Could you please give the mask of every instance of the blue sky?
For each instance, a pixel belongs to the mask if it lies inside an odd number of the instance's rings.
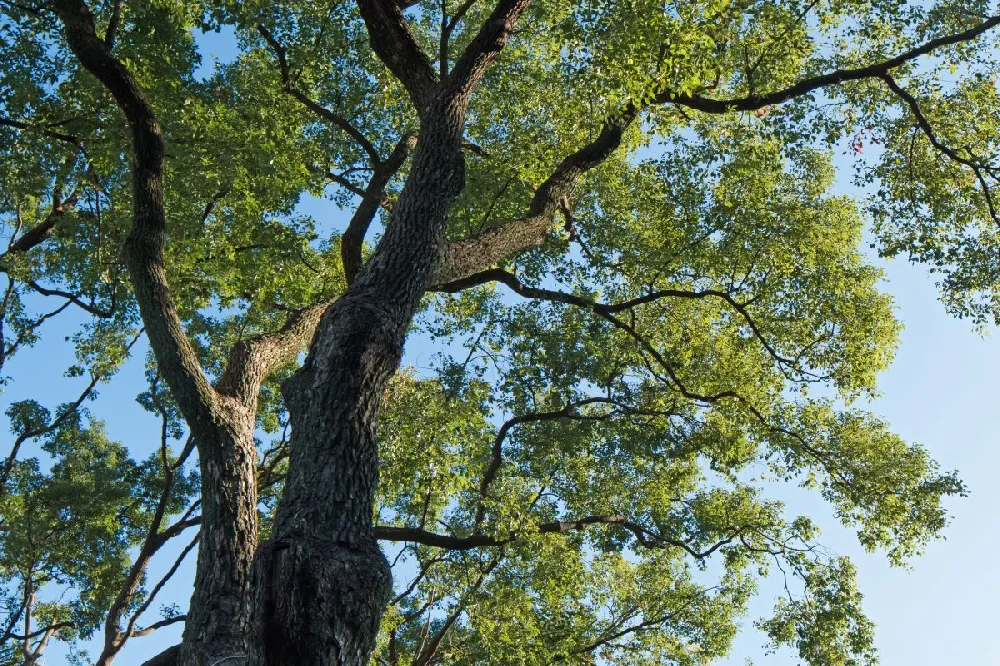
[[[840,527],[818,495],[786,487],[775,487],[775,495],[788,503],[790,512],[815,515],[824,529],[824,543],[838,553],[850,555],[857,565],[868,612],[877,625],[877,642],[884,666],[954,663],[986,664],[1000,661],[1000,635],[995,631],[994,601],[1000,597],[1000,581],[990,575],[1000,544],[1000,519],[995,508],[1000,507],[1000,446],[1000,416],[996,388],[1000,372],[1000,338],[976,334],[969,324],[949,317],[938,300],[933,281],[924,268],[899,261],[878,263],[886,268],[885,289],[896,298],[897,312],[905,326],[895,363],[881,378],[882,395],[871,404],[872,411],[889,421],[905,439],[923,444],[944,469],[958,469],[971,491],[971,497],[949,501],[954,518],[943,541],[934,542],[909,569],[891,568],[883,555],[863,553],[850,532]],[[61,373],[72,360],[72,346],[56,344],[67,321],[46,330],[49,342],[14,359],[6,370],[17,379],[0,396],[0,407],[26,397],[43,398],[49,406],[71,398],[79,391],[74,380],[62,380]],[[89,405],[97,417],[106,419],[111,436],[128,444],[139,458],[156,447],[156,421],[134,403],[135,392],[141,387],[145,347],[138,350],[117,379],[102,389],[99,399]],[[765,656],[762,636],[750,628],[737,639],[729,664],[794,664],[798,661],[785,654]],[[178,627],[130,642],[117,663],[133,664],[178,640]],[[232,57],[231,36],[208,34],[202,41],[206,70],[218,58]],[[186,606],[193,567],[185,566],[165,592],[161,602]],[[427,365],[428,345],[414,340],[408,347],[408,363]],[[766,614],[777,591],[777,581],[770,582],[753,613]],[[311,214],[341,215],[317,200],[307,206]],[[171,562],[164,557],[151,574],[155,579]],[[60,651],[52,649],[46,663],[61,663]],[[179,540],[172,550],[179,551],[185,541]],[[153,609],[148,620],[158,619]]]
[[[1000,505],[1000,486],[996,481],[1000,466],[1000,412],[997,408],[996,382],[1000,372],[1000,338],[975,334],[968,325],[947,315],[938,300],[933,281],[924,268],[897,261],[880,263],[886,268],[886,290],[896,298],[897,314],[905,325],[895,362],[880,378],[882,394],[870,408],[891,423],[894,429],[909,441],[922,443],[944,469],[958,469],[971,492],[969,497],[947,503],[954,517],[945,534],[946,539],[930,544],[924,556],[913,561],[909,570],[890,567],[882,554],[868,554],[859,548],[852,533],[838,526],[828,507],[814,494],[786,489],[782,495],[792,512],[823,516],[823,543],[838,553],[850,555],[857,565],[866,610],[877,625],[876,639],[884,666],[900,666],[950,663],[985,664],[1000,663],[1000,635],[996,631],[995,601],[1000,595],[1000,581],[987,573],[994,570],[1000,520],[995,509]],[[750,630],[738,639],[728,664],[743,664],[747,657],[755,657],[755,664],[795,664],[796,660],[763,656],[761,635]],[[759,612],[766,612],[766,603],[759,603]]]

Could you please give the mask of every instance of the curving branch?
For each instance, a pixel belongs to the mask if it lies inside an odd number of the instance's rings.
[[[21,131],[27,131],[36,132],[53,139],[67,143],[71,145],[80,153],[87,154],[84,148],[80,138],[75,135],[56,131],[52,129],[56,124],[38,124],[4,117],[0,117],[0,126],[6,126]]]
[[[639,115],[638,107],[631,106],[618,116],[607,121],[598,136],[588,144],[565,158],[536,191],[524,217],[506,222],[478,236],[451,243],[445,249],[435,276],[433,290],[449,290],[448,285],[469,277],[526,250],[541,246],[552,229],[557,213],[568,210],[570,197],[574,188],[584,174],[603,163],[620,145],[625,131]]]
[[[129,70],[111,54],[106,43],[97,36],[93,15],[83,0],[53,0],[51,6],[62,22],[68,44],[84,68],[98,79],[111,94],[128,121],[133,141],[132,173],[134,210],[132,230],[124,245],[123,253],[149,340],[161,371],[192,430],[197,433],[214,430],[217,422],[216,396],[184,331],[170,292],[163,261],[166,230],[163,183],[165,145],[161,129],[144,90]]]
[[[180,645],[174,645],[164,650],[147,661],[143,662],[142,666],[177,666],[181,647]]]
[[[446,81],[448,85],[447,97],[467,103],[469,96],[481,79],[489,65],[497,58],[511,36],[515,23],[531,3],[531,0],[500,0],[495,6],[489,17],[463,52]],[[467,2],[460,10],[463,16],[470,6]],[[447,32],[441,37],[444,44],[451,31],[446,28]]]
[[[886,73],[879,77],[894,94],[901,99],[908,106],[918,125],[933,147],[953,161],[971,169],[979,184],[991,218],[996,224],[1000,225],[1000,220],[993,199],[991,191],[984,175],[984,165],[977,160],[963,157],[954,150],[940,141],[936,135],[914,96],[900,86],[890,74]]]
[[[498,269],[490,269],[445,286],[439,290],[450,294],[476,285],[494,281],[503,284],[522,297],[569,304],[588,309],[604,317],[620,313],[641,305],[667,298],[676,298],[692,300],[716,298],[724,301],[737,312],[750,329],[752,334],[776,362],[802,374],[809,374],[800,367],[800,359],[782,356],[769,341],[747,309],[747,305],[738,301],[728,292],[714,289],[694,290],[664,289],[656,290],[642,296],[615,303],[602,303],[574,294],[547,289],[527,286],[511,273]]]
[[[606,525],[617,526],[631,533],[639,544],[648,549],[673,547],[682,549],[697,560],[704,560],[723,547],[737,540],[743,530],[736,529],[728,536],[699,551],[690,542],[662,536],[621,515],[592,515],[577,519],[539,523],[531,529],[519,531],[513,530],[505,538],[477,533],[462,537],[440,534],[417,528],[393,526],[376,526],[373,532],[379,541],[408,542],[448,550],[463,551],[472,549],[504,546],[534,533],[547,534],[558,534],[579,531],[594,525]]]
[[[519,425],[562,419],[585,418],[578,415],[578,410],[582,407],[594,404],[609,404],[621,409],[636,411],[619,402],[609,398],[599,397],[592,397],[570,402],[560,409],[543,412],[535,412],[519,415],[508,420],[500,426],[492,444],[490,460],[483,474],[479,487],[480,500],[475,519],[475,525],[480,525],[485,516],[486,508],[484,502],[488,495],[490,487],[501,467],[503,454],[503,443],[513,428]]]
[[[375,162],[373,174],[362,194],[362,198],[341,238],[341,256],[346,281],[350,285],[361,268],[363,241],[369,227],[380,207],[386,207],[385,191],[388,184],[405,162],[410,152],[416,146],[416,138],[411,135],[405,135],[398,142],[389,157],[382,161]]]
[[[1000,16],[993,16],[964,31],[935,38],[893,57],[864,67],[839,69],[823,74],[807,78],[787,87],[761,95],[752,94],[741,98],[717,99],[690,94],[678,94],[668,91],[659,94],[653,100],[660,104],[674,104],[710,114],[721,114],[737,111],[753,111],[786,102],[824,88],[848,82],[878,78],[940,48],[972,41],[1000,24]]]
[[[96,306],[93,302],[89,303],[83,300],[79,295],[62,290],[44,287],[33,280],[28,280],[25,284],[34,291],[43,296],[53,296],[63,298],[74,305],[96,317],[105,319],[113,316],[115,312],[114,294],[112,294],[112,301],[110,310],[104,310]],[[1,266],[0,272],[6,272]]]
[[[44,436],[56,430],[65,420],[78,411],[80,407],[92,394],[98,383],[107,378],[107,375],[93,374],[91,380],[75,400],[64,407],[62,411],[49,423],[40,427],[24,431],[16,437],[9,454],[0,470],[0,499],[6,492],[6,486],[15,465],[20,447],[28,440]],[[141,330],[126,347],[126,354],[130,351],[143,334]]]
[[[39,245],[51,235],[56,225],[63,216],[74,210],[79,198],[78,193],[74,190],[64,200],[57,192],[53,197],[53,206],[42,222],[11,242],[7,250],[0,255],[0,261],[9,255],[24,253]]]
[[[233,397],[243,404],[247,404],[256,399],[263,382],[269,374],[292,361],[309,344],[324,313],[330,306],[331,300],[324,301],[293,313],[280,330],[255,336],[236,343],[231,350],[225,370],[215,386],[221,395]]]
[[[627,627],[620,629],[600,638],[576,651],[578,653],[589,653],[606,646],[615,647],[611,644],[617,640],[640,632],[653,630],[659,628],[665,623],[669,621],[677,615],[672,612],[647,620],[641,621]]]
[[[552,230],[555,215],[561,210],[569,212],[569,197],[582,174],[604,162],[620,144],[623,131],[635,120],[644,107],[631,103],[617,117],[609,119],[595,141],[565,159],[536,193],[528,214],[521,218],[509,221],[479,236],[451,243],[446,249],[434,281],[435,288],[443,288],[448,284],[485,270],[528,250],[541,246]],[[667,90],[653,97],[653,104],[672,104],[711,114],[722,114],[738,111],[752,111],[789,101],[820,89],[852,81],[877,78],[940,48],[974,40],[1000,24],[1000,16],[993,16],[962,32],[938,37],[889,59],[864,67],[840,69],[805,79],[785,88],[761,95],[752,94],[741,98],[718,99],[692,94],[676,94]],[[509,6],[516,3],[512,0],[500,5]],[[458,76],[458,66],[452,76]]]

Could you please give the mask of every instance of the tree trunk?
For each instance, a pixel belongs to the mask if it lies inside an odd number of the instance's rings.
[[[182,647],[177,660],[178,666],[208,666],[228,657],[240,658],[234,664],[241,663],[246,654],[246,637],[251,618],[250,589],[254,553],[258,543],[258,524],[256,468],[257,457],[253,434],[254,417],[238,407],[232,412],[240,416],[241,423],[222,428],[216,441],[198,441],[202,490],[202,519],[195,584],[185,624]]]
[[[378,482],[378,454],[374,431],[384,386],[399,366],[405,333],[420,299],[429,285],[442,248],[446,213],[464,185],[464,167],[460,148],[461,112],[444,106],[425,113],[412,170],[379,247],[348,290],[323,316],[304,366],[283,387],[291,421],[290,460],[285,490],[276,516],[274,540],[260,549],[254,578],[257,613],[249,663],[259,666],[368,666],[383,612],[391,594],[391,573],[372,533],[374,498]]]

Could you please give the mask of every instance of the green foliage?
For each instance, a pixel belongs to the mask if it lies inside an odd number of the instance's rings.
[[[379,429],[381,476],[376,523],[481,543],[451,550],[417,542],[386,544],[399,593],[385,618],[376,659],[397,663],[429,657],[453,665],[705,664],[727,653],[761,579],[771,573],[799,582],[758,627],[813,666],[871,664],[876,660],[852,565],[818,548],[819,526],[770,497],[775,481],[816,489],[867,549],[884,549],[893,564],[908,563],[948,523],[944,498],[965,493],[959,480],[862,408],[893,355],[900,327],[878,272],[857,249],[870,222],[883,255],[907,254],[940,270],[947,307],[982,324],[999,316],[1000,237],[977,173],[992,187],[998,139],[995,37],[943,49],[892,74],[916,100],[939,145],[950,146],[965,163],[934,145],[907,102],[878,79],[855,80],[753,110],[704,113],[656,98],[751,99],[825,72],[875,63],[986,15],[987,2],[910,3],[880,0],[764,1],[541,0],[534,2],[474,95],[467,124],[466,188],[449,214],[448,239],[467,239],[521,217],[552,170],[630,106],[648,106],[614,155],[585,176],[546,242],[503,263],[526,287],[562,297],[519,295],[496,283],[427,299],[411,335],[421,367],[398,374],[384,397]],[[125,1],[114,52],[145,87],[166,139],[167,273],[181,318],[207,374],[219,378],[234,343],[281,327],[293,312],[344,292],[339,233],[373,167],[364,146],[300,102],[303,96],[357,127],[382,158],[420,126],[405,91],[373,54],[363,22],[352,2]],[[141,323],[118,252],[132,222],[128,130],[107,92],[72,59],[51,15],[4,3],[0,23],[0,118],[0,131],[0,217],[10,238],[41,229],[72,196],[44,243],[0,256],[8,284],[0,309],[3,361],[30,345],[72,344],[78,360],[66,373],[108,379],[124,363]],[[150,359],[140,405],[162,419],[164,451],[139,462],[95,420],[30,399],[10,404],[6,412],[21,451],[0,493],[0,601],[12,617],[30,595],[36,625],[68,623],[56,637],[69,642],[92,635],[120,590],[174,471],[164,513],[176,517],[196,499],[196,482],[165,444],[184,435],[184,422]],[[294,363],[264,382],[258,414],[262,532],[267,533],[287,462],[287,420],[279,389]],[[441,2],[424,0],[404,12],[419,42],[440,59]],[[205,30],[234,31],[238,45],[233,59],[205,73],[198,40]],[[493,3],[480,0],[451,28],[450,65],[489,15]],[[43,337],[52,302],[86,319],[61,341]],[[838,188],[837,152],[854,155],[865,200]],[[298,208],[306,195],[329,199],[332,219],[312,219]],[[89,2],[102,35],[116,3]],[[408,175],[404,164],[383,193],[389,208]],[[453,17],[462,2],[443,3]]]
[[[44,468],[39,458],[29,458],[16,464],[0,504],[0,515],[5,529],[0,551],[0,579],[17,608],[33,596],[33,623],[41,628],[61,623],[60,639],[88,638],[101,625],[132,564],[133,551],[145,537],[162,488],[162,466],[158,455],[140,463],[131,458],[126,447],[107,438],[103,423],[77,416],[66,419],[43,441],[42,450],[50,457]],[[197,479],[183,474],[173,488],[168,508],[172,514],[183,508],[197,488]],[[22,404],[17,410],[23,414],[31,408]]]

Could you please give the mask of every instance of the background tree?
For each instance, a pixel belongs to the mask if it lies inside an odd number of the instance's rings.
[[[941,497],[964,492],[960,482],[853,404],[874,392],[876,375],[890,360],[898,327],[858,246],[867,211],[895,249],[896,206],[915,205],[918,220],[957,221],[960,201],[991,204],[985,151],[991,144],[996,9],[987,3],[538,1],[197,3],[60,0],[29,4],[3,1],[0,65],[0,205],[11,236],[0,263],[8,281],[2,306],[4,359],[35,342],[48,319],[83,312],[71,374],[91,377],[79,399],[50,412],[37,401],[17,402],[9,412],[15,439],[2,475],[4,644],[10,659],[33,663],[54,639],[72,643],[103,632],[95,663],[110,664],[127,640],[183,620],[185,640],[148,663],[352,664],[705,663],[725,653],[760,579],[773,565],[788,578],[788,595],[759,626],[811,664],[871,663],[875,653],[850,562],[818,547],[816,525],[762,494],[770,478],[817,488],[868,549],[882,548],[898,564],[914,554],[946,524]],[[162,421],[155,456],[135,461],[82,406],[112,376],[138,338],[149,342],[148,389],[138,400]],[[860,151],[877,131],[885,163],[870,175],[883,185],[868,206],[833,192],[832,153],[846,141]],[[139,622],[182,561],[197,547],[197,572],[190,608]],[[195,32],[226,25],[239,36],[239,58],[199,79]],[[980,143],[957,149],[965,129],[936,130],[930,122],[963,105],[979,110]],[[414,332],[438,346],[433,368],[398,373],[404,342]],[[350,216],[345,226],[296,213],[302,195],[327,193]],[[951,65],[964,67],[931,119],[915,95]],[[150,562],[173,538],[190,539],[162,580],[146,580]]]

